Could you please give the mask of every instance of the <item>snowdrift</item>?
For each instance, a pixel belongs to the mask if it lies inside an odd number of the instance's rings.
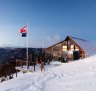
[[[53,62],[48,66],[47,64],[45,67],[45,71],[41,72],[39,69],[35,72],[30,72],[25,74],[19,73],[19,75],[18,77],[8,81],[6,81],[2,83],[0,83],[0,91],[96,91],[96,55],[94,56],[93,56],[86,58],[82,60],[75,61],[67,63],[63,63]]]

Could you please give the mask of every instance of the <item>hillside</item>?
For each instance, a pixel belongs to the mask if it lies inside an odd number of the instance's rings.
[[[10,60],[23,59],[25,56],[26,58],[26,48],[10,48],[12,47],[8,48],[7,47],[5,48],[0,48],[0,65],[3,64],[4,64]],[[32,55],[36,53],[36,52],[40,53],[44,53],[42,51],[44,50],[41,48],[29,48],[29,55],[32,54]]]
[[[67,63],[52,62],[49,66],[47,64],[45,67],[45,71],[41,72],[40,69],[37,69],[36,72],[23,74],[21,73],[20,72],[18,77],[8,81],[6,81],[2,83],[0,83],[0,91],[96,91],[96,55],[94,56],[80,60]]]

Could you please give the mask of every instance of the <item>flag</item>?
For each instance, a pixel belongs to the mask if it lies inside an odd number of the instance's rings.
[[[22,33],[22,37],[26,37],[27,35],[27,26],[23,27],[20,31]]]
[[[22,37],[26,37],[27,35],[27,33],[22,33]]]
[[[20,31],[22,33],[26,33],[27,31],[27,26],[23,27]]]

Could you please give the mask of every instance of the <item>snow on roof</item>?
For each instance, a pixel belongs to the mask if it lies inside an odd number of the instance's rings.
[[[81,39],[73,37],[69,37],[78,44],[85,52],[87,56],[94,55],[96,54],[96,43],[91,41]]]

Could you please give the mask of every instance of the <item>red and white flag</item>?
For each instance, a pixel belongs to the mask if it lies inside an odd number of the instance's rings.
[[[23,27],[20,31],[21,34],[22,32],[22,37],[26,37],[27,35],[27,26]]]
[[[26,33],[27,31],[27,26],[23,27],[20,31],[22,33]]]

